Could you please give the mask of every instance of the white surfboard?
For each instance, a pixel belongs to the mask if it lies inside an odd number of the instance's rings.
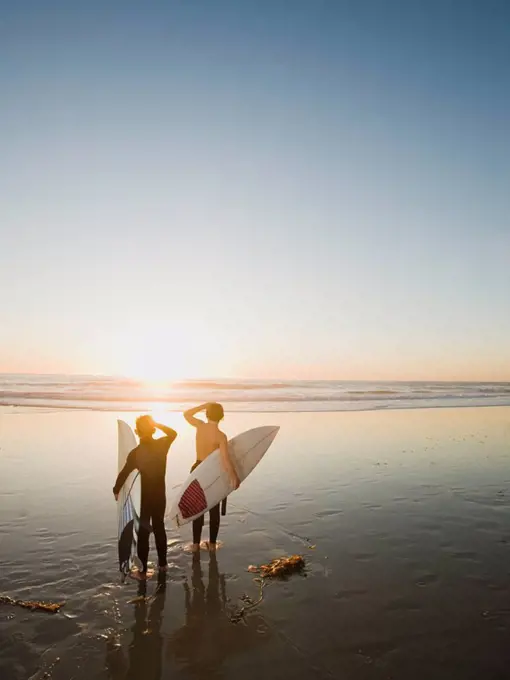
[[[119,494],[117,505],[118,531],[118,554],[120,571],[127,574],[138,560],[137,555],[137,540],[139,524],[141,497],[141,482],[138,470],[134,470],[128,477]],[[123,468],[129,453],[137,446],[135,435],[130,426],[122,420],[118,420],[118,472]]]
[[[218,449],[207,457],[189,476],[178,492],[167,515],[174,524],[178,527],[194,520],[222,501],[233,489],[230,483],[229,477],[220,460],[220,453]],[[228,444],[230,456],[239,478],[243,482],[259,462],[273,441],[279,430],[279,426],[262,426],[244,432],[231,439]]]

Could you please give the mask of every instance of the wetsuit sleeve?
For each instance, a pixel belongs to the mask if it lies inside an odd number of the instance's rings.
[[[114,494],[118,494],[120,491],[130,473],[136,468],[136,464],[135,449],[129,453],[126,462],[124,466],[118,475],[115,485],[113,489]]]

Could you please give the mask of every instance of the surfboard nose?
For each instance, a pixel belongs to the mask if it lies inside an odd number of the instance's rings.
[[[266,426],[267,433],[267,437],[269,441],[269,444],[273,442],[280,429],[280,426]]]

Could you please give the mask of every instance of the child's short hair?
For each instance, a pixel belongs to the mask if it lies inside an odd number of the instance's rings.
[[[149,434],[153,434],[155,430],[153,423],[152,417],[149,415],[141,415],[136,420],[136,430],[139,435]]]
[[[219,423],[224,417],[224,410],[222,405],[218,403],[212,403],[208,405],[206,411],[206,415],[208,419],[214,422]]]

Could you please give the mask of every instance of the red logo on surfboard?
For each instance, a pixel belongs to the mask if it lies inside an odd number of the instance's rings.
[[[192,481],[183,494],[178,505],[184,519],[187,519],[203,512],[207,509],[207,501],[203,490],[199,482],[196,479]]]

